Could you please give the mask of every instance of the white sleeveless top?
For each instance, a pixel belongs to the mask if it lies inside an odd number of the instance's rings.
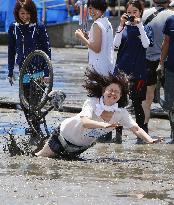
[[[93,30],[94,24],[97,24],[100,28],[102,31],[102,40],[101,51],[98,53],[96,53],[90,49],[88,49],[88,55],[89,67],[92,68],[99,73],[105,75],[103,76],[107,76],[109,71],[110,72],[113,73],[114,69],[115,62],[114,61],[114,57],[113,38],[113,30],[112,26],[107,17],[103,17],[99,18],[93,23],[89,32],[89,41],[92,42],[95,40],[93,39],[94,33],[94,28]]]

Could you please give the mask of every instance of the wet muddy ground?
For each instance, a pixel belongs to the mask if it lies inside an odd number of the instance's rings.
[[[1,200],[0,204],[7,205],[41,204],[48,205],[120,205],[140,204],[145,205],[169,205],[174,204],[174,146],[165,144],[147,145],[135,145],[136,139],[128,130],[124,130],[123,143],[121,146],[114,143],[98,143],[80,155],[78,159],[74,160],[52,159],[27,156],[20,156],[10,157],[8,153],[3,153],[3,147],[6,142],[4,136],[8,137],[10,132],[20,139],[26,139],[24,129],[27,125],[23,114],[20,109],[10,109],[0,108],[0,198]],[[80,106],[84,99],[85,93],[81,87],[82,76],[86,61],[86,51],[59,49],[55,49],[53,56],[56,80],[54,87],[62,87],[68,94],[67,104],[71,99],[70,105],[76,106]],[[1,47],[0,52],[1,59],[0,64],[1,80],[0,84],[1,88],[0,97],[4,97],[8,100],[10,96],[17,100],[17,84],[13,90],[7,86],[5,78],[6,72],[4,68],[6,61],[6,47]],[[167,142],[169,139],[170,129],[168,120],[164,119],[152,118],[149,127],[151,136],[162,135]],[[51,111],[47,117],[48,126],[50,130],[65,118],[75,115],[73,113],[65,112]],[[78,56],[83,59],[74,65],[74,61],[66,61],[66,57],[78,60]],[[61,68],[62,76],[59,73]],[[2,59],[3,53],[4,48],[4,56]],[[73,70],[71,75],[68,74]]]
[[[4,204],[13,205],[33,204],[66,205],[72,204],[81,205],[124,204],[122,205],[133,204],[173,204],[174,198],[174,152],[173,145],[160,144],[152,145],[135,145],[136,139],[129,131],[125,130],[123,138],[123,144],[119,145],[112,143],[97,143],[96,145],[80,155],[79,159],[71,160],[40,158],[28,156],[20,156],[12,157],[2,151],[2,147],[5,143],[2,133],[0,139],[1,143],[0,156],[0,197]],[[1,109],[0,114],[1,121],[0,126],[6,127],[6,132],[12,127],[17,136],[24,137],[24,133],[23,126],[25,126],[25,120],[21,111]],[[150,133],[155,134],[163,134],[168,141],[169,125],[167,120],[152,119],[150,125]],[[67,113],[60,113],[53,111],[48,115],[49,123],[49,127],[56,127],[55,122],[75,114]],[[162,123],[165,129],[162,128]]]

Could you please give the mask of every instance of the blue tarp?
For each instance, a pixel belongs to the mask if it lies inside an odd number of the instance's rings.
[[[12,21],[13,23],[14,19],[13,12],[16,1],[17,0],[9,0],[5,1],[7,2],[7,14],[6,18],[5,31],[8,31],[9,26],[11,23]]]
[[[7,1],[1,0],[0,1],[0,11],[7,11]]]
[[[64,0],[52,0],[54,1],[50,1],[46,3],[46,22],[49,23],[54,23],[67,21],[66,20],[68,16],[68,13],[65,2]]]
[[[47,24],[52,23],[60,23],[65,22],[68,18],[68,13],[65,2],[64,0],[54,0],[50,1],[50,0],[49,1],[45,3],[46,11],[46,17],[45,21]],[[13,12],[14,7],[16,0],[0,0],[0,31],[8,31],[9,24],[13,21],[14,21]],[[39,21],[42,21],[43,11],[43,1],[39,0],[33,0],[35,3],[37,8],[38,16]]]
[[[7,31],[9,26],[12,21],[14,21],[13,12],[14,7],[16,0],[9,0],[3,1],[5,0],[0,0],[0,31]]]

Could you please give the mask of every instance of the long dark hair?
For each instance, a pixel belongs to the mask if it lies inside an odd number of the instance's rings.
[[[124,72],[120,71],[118,71],[117,75],[114,75],[110,73],[109,74],[108,76],[104,76],[100,74],[93,70],[91,70],[88,68],[87,67],[85,74],[84,82],[83,86],[87,91],[87,92],[88,97],[94,97],[99,98],[103,95],[103,91],[104,91],[106,87],[113,83],[117,84],[120,87],[121,91],[121,96],[118,102],[117,102],[119,107],[125,107],[128,103],[128,96],[129,88],[128,90],[129,77]]]
[[[19,15],[19,11],[22,7],[23,8],[28,12],[29,12],[31,17],[30,18],[30,22],[33,23],[37,23],[37,11],[35,3],[31,0],[17,0],[15,5],[14,12],[13,11],[16,22],[20,23],[24,23],[20,20]]]

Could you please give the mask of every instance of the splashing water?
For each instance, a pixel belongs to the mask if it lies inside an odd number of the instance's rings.
[[[19,155],[35,156],[35,153],[40,150],[43,146],[45,142],[45,138],[35,136],[35,138],[32,136],[28,137],[30,138],[21,139],[20,137],[16,137],[11,133],[9,131],[8,136],[2,136],[5,138],[6,142],[6,143],[3,147],[4,154],[5,153],[10,153],[8,154],[12,157],[17,155],[21,156]]]

